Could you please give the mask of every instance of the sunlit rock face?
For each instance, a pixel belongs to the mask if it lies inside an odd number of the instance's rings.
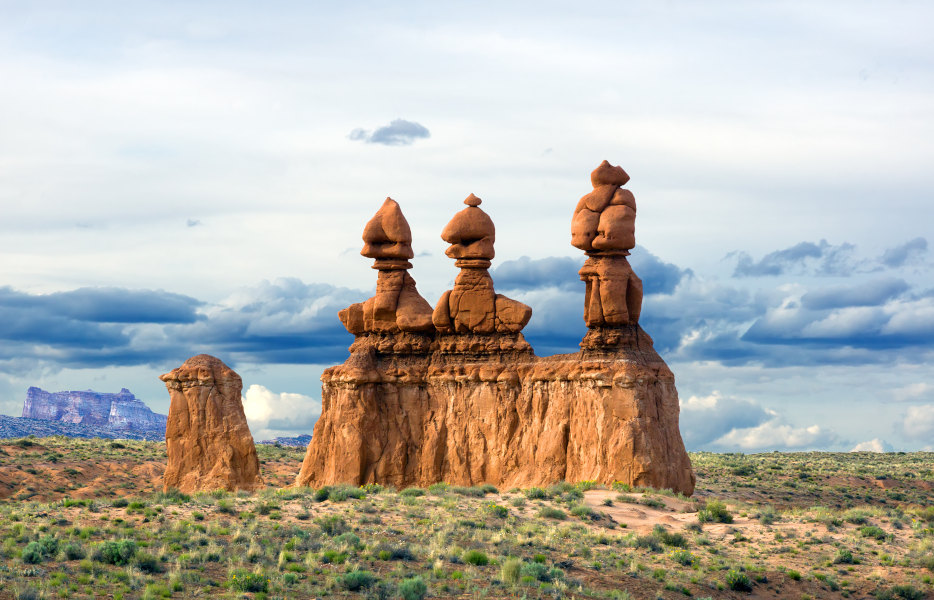
[[[641,283],[625,259],[634,244],[635,200],[623,186],[629,179],[623,170],[604,162],[590,177],[594,189],[580,200],[572,221],[572,243],[590,255],[580,274],[585,283],[584,317],[589,329],[577,353],[538,358],[520,332],[531,316],[531,307],[496,293],[488,269],[494,256],[495,228],[474,194],[441,234],[460,270],[452,290],[444,293],[430,314],[432,326],[406,330],[398,324],[398,304],[381,300],[383,319],[366,319],[368,301],[341,311],[341,320],[356,337],[346,362],[323,372],[322,411],[296,484],[307,486],[377,483],[399,487],[423,486],[442,481],[457,485],[538,486],[561,481],[593,480],[607,485],[615,481],[693,493],[695,478],[678,428],[679,406],[673,373],[653,348],[652,340],[638,325],[642,296]],[[412,281],[409,293],[421,300]],[[399,243],[387,234],[385,244]]]
[[[199,355],[189,359],[178,368],[160,377],[168,389],[171,401],[166,432],[167,465],[163,480],[164,490],[177,489],[186,493],[216,490],[253,490],[262,485],[257,454],[244,412],[241,398],[242,382],[240,376],[217,358],[207,355]]]
[[[30,387],[27,391],[22,414],[24,418],[48,420],[82,425],[105,426],[117,430],[126,430],[140,432],[149,432],[164,431],[166,424],[166,415],[155,413],[127,389],[123,388],[119,393],[101,393],[90,390],[76,391],[48,392],[36,387]]]

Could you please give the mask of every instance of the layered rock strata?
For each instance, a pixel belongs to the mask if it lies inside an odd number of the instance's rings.
[[[27,391],[22,413],[22,418],[47,420],[80,425],[107,427],[117,430],[126,430],[151,434],[164,431],[166,424],[166,415],[155,413],[143,402],[138,399],[126,387],[117,393],[103,393],[90,390],[76,391],[48,392],[36,387],[30,387]]]
[[[253,490],[263,484],[259,471],[259,463],[253,440],[244,412],[241,398],[242,382],[240,376],[217,358],[203,354],[188,359],[178,368],[160,377],[168,389],[171,400],[166,432],[167,464],[163,480],[164,490],[174,488],[186,493],[215,490]]]
[[[593,480],[608,484],[616,481],[693,493],[694,476],[678,430],[679,407],[673,374],[654,349],[651,338],[638,326],[638,310],[633,310],[637,278],[624,259],[635,240],[619,233],[633,227],[635,203],[612,204],[624,184],[622,169],[603,164],[593,174],[594,189],[610,199],[583,205],[593,215],[575,216],[573,227],[575,245],[585,239],[595,264],[580,276],[589,284],[584,313],[589,329],[579,353],[537,358],[520,332],[532,314],[528,306],[496,294],[487,270],[493,257],[494,227],[475,196],[467,197],[468,208],[457,214],[441,235],[451,246],[447,252],[461,269],[454,287],[441,297],[432,315],[433,330],[420,330],[417,349],[408,332],[358,332],[346,363],[323,372],[322,410],[297,481],[298,486],[375,482],[402,487],[445,481],[456,485],[539,486],[561,481]],[[609,206],[622,206],[632,210],[612,210],[601,225]],[[593,234],[577,224],[594,221]]]

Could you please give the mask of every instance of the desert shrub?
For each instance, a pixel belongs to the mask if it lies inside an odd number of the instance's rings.
[[[33,587],[24,587],[22,588],[17,588],[15,591],[15,596],[16,600],[39,600],[43,597],[40,591]]]
[[[800,581],[802,577],[800,573],[801,572],[799,572],[795,570],[788,570],[786,574],[791,579],[795,581]]]
[[[243,569],[236,569],[230,572],[228,580],[229,587],[242,592],[267,592],[270,580],[269,577],[259,573],[253,573]]]
[[[318,502],[322,502],[328,500],[330,496],[331,488],[330,486],[325,486],[318,489],[314,492],[313,497],[314,501]]]
[[[188,503],[191,499],[190,495],[181,492],[177,489],[171,487],[169,490],[162,492],[157,492],[153,497],[155,502],[163,504],[183,504]]]
[[[347,558],[347,553],[331,549],[321,552],[320,562],[324,564],[343,564]]]
[[[882,541],[886,539],[886,532],[877,526],[866,525],[859,528],[859,532],[861,536],[865,537],[869,537],[878,540]]]
[[[533,487],[528,489],[524,492],[526,497],[533,500],[536,499],[546,499],[549,497],[547,492],[543,489],[538,487]]]
[[[842,548],[838,550],[833,562],[836,564],[855,564],[858,562],[854,557],[852,553],[849,549]]]
[[[725,582],[728,588],[735,591],[752,591],[752,583],[748,576],[742,572],[734,569],[730,569],[725,576]]]
[[[489,558],[484,552],[477,550],[469,550],[463,554],[462,559],[465,563],[477,566],[486,566],[489,562]]]
[[[692,566],[695,560],[695,558],[692,553],[687,550],[678,548],[672,551],[670,557],[676,562],[684,566]]]
[[[69,542],[63,546],[63,552],[66,560],[79,560],[85,558],[86,554],[82,546],[75,542]]]
[[[631,539],[630,545],[636,548],[645,549],[655,552],[659,552],[661,549],[661,544],[658,538],[653,535],[647,535],[643,536],[637,536]]]
[[[340,586],[348,591],[355,592],[373,585],[377,580],[376,576],[371,572],[364,570],[353,570],[338,576],[337,581]]]
[[[518,558],[508,558],[502,563],[501,570],[501,577],[504,582],[510,585],[516,585],[519,581],[522,563]]]
[[[134,540],[125,539],[117,541],[106,541],[97,546],[92,557],[99,562],[120,566],[124,566],[130,563],[137,551],[137,546]]]
[[[582,519],[591,519],[594,515],[594,511],[585,505],[579,505],[572,507],[570,511],[571,515],[575,516]]]
[[[142,597],[142,600],[155,600],[161,598],[170,598],[172,594],[171,590],[166,585],[158,583],[147,584]]]
[[[429,485],[428,489],[428,493],[432,495],[439,496],[444,494],[448,491],[450,486],[444,482],[439,482]]]
[[[410,487],[412,488],[407,488],[398,493],[403,497],[420,497],[426,495],[426,491],[422,488],[414,487]]]
[[[642,496],[638,501],[639,504],[652,508],[665,508],[665,503],[659,499],[653,498],[649,496]]]
[[[890,588],[877,590],[874,595],[877,600],[924,600],[925,596],[924,592],[916,589],[909,585],[904,584],[894,586]]]
[[[741,465],[735,466],[731,469],[731,473],[735,476],[744,477],[755,475],[756,471],[755,466],[748,464]]]
[[[762,524],[766,525],[770,525],[778,520],[778,515],[775,510],[771,505],[765,505],[760,511],[758,515],[758,519]]]
[[[864,509],[853,508],[846,511],[843,515],[843,520],[852,524],[861,525],[868,523],[869,513]]]
[[[567,516],[565,512],[557,508],[553,507],[543,507],[539,512],[539,516],[543,518],[553,519],[558,520],[565,520]]]
[[[345,485],[340,485],[331,488],[329,495],[329,500],[337,502],[347,500],[348,498],[361,499],[366,496],[366,492],[362,488]]]
[[[111,504],[113,508],[122,508],[126,507],[129,503],[127,499],[123,498],[118,498],[113,500]]]
[[[611,485],[611,489],[615,491],[620,492],[628,493],[634,491],[631,485],[627,483],[620,481],[614,481]]]
[[[21,557],[24,563],[29,564],[41,564],[46,558],[38,542],[33,541],[28,543],[22,552]]]
[[[493,502],[489,502],[484,505],[484,510],[489,514],[494,517],[499,518],[505,518],[508,516],[509,512],[508,508],[504,506],[497,504]]]
[[[335,515],[328,515],[315,519],[315,523],[323,533],[329,536],[336,536],[349,530],[349,527],[342,517]]]
[[[404,579],[399,585],[398,590],[403,599],[404,600],[422,600],[427,593],[427,585],[419,575],[411,578]]]
[[[345,532],[335,537],[334,542],[339,545],[353,549],[357,549],[361,547],[361,541],[358,536],[351,532]]]
[[[227,514],[232,515],[236,512],[230,500],[222,499],[217,502],[217,511],[223,514]]]
[[[733,523],[733,516],[728,510],[725,504],[721,501],[715,500],[711,500],[706,503],[705,507],[698,511],[698,519],[701,523],[706,522]]]
[[[653,534],[663,545],[678,547],[687,547],[687,540],[681,533],[671,533],[663,525],[657,524],[653,529]]]
[[[530,563],[526,562],[521,565],[520,574],[524,577],[530,577],[538,581],[545,582],[549,582],[563,577],[563,572],[559,569],[554,568],[550,569],[544,564],[535,562]]]
[[[382,485],[375,483],[367,483],[360,487],[367,495],[376,495],[381,493],[384,489]]]
[[[135,561],[137,566],[142,572],[152,574],[163,573],[165,569],[160,560],[154,555],[147,553],[137,553]]]
[[[479,487],[487,494],[494,494],[498,493],[498,489],[493,485],[488,483],[487,484],[483,484]]]
[[[377,557],[381,560],[395,560],[412,561],[416,559],[408,544],[395,544],[387,542],[383,542],[376,547]]]
[[[483,497],[487,494],[481,487],[475,486],[471,487],[453,486],[448,489],[449,491],[455,494],[470,497]]]

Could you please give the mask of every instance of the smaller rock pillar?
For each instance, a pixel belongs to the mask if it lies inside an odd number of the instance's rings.
[[[174,488],[186,493],[216,490],[253,490],[263,485],[254,443],[244,412],[241,398],[242,382],[240,376],[217,358],[203,354],[188,359],[178,368],[160,377],[168,389],[171,400],[166,430],[166,442],[168,459],[163,481],[164,491]]]

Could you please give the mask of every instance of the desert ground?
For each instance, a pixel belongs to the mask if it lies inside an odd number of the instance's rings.
[[[667,491],[560,481],[546,488],[497,490],[491,486],[463,487],[443,484],[397,491],[376,486],[312,488],[291,488],[305,449],[258,446],[266,489],[255,493],[162,493],[160,479],[166,460],[164,443],[52,437],[0,440],[0,599],[65,598],[563,598],[886,598],[907,600],[934,597],[934,453],[844,453],[690,454],[697,474],[697,491],[690,499]]]

